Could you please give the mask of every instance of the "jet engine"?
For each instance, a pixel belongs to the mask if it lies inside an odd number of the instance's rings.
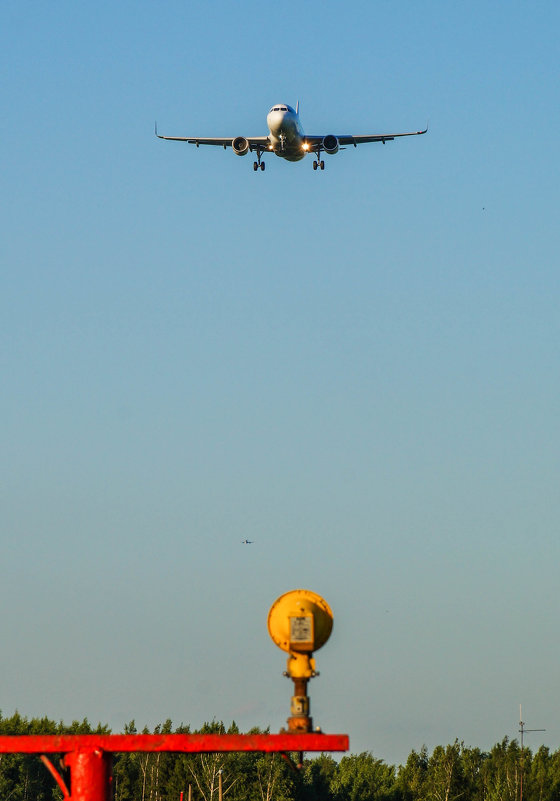
[[[249,150],[249,143],[247,139],[241,136],[232,139],[232,148],[235,154],[239,156],[245,156]]]
[[[328,135],[323,138],[322,147],[325,152],[330,155],[333,155],[337,153],[339,149],[339,143],[337,137],[333,135]]]

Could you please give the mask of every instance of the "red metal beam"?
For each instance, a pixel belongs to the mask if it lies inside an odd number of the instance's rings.
[[[343,752],[349,749],[349,735],[338,734],[307,733],[303,734],[280,733],[282,734],[172,734],[48,735],[0,736],[0,753],[66,753],[84,750],[101,750],[109,753],[126,752],[166,752],[205,753],[254,751],[261,752]]]
[[[283,733],[278,734],[234,735],[222,734],[173,734],[59,735],[0,736],[0,753],[17,753],[40,754],[44,763],[59,785],[66,801],[110,801],[112,781],[111,770],[112,754],[120,752],[178,752],[182,753],[253,752],[281,752],[285,757],[288,752],[299,752],[298,767],[302,765],[302,754],[306,751],[347,751],[349,746],[348,735],[327,735],[319,733]],[[69,790],[63,778],[45,754],[64,753],[63,764],[71,769],[71,785]]]

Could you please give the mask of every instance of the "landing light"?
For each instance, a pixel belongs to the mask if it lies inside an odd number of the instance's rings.
[[[277,646],[288,653],[287,668],[284,675],[292,679],[294,686],[291,707],[291,716],[288,720],[288,731],[294,733],[312,732],[312,719],[309,714],[310,704],[307,694],[307,685],[309,680],[317,675],[313,653],[324,645],[329,638],[333,624],[333,616],[329,606],[322,597],[311,591],[303,589],[299,589],[283,594],[271,607],[268,618],[268,628],[270,636]]]
[[[309,150],[309,144],[306,142],[304,142],[302,147],[304,148],[302,149],[306,151]]]

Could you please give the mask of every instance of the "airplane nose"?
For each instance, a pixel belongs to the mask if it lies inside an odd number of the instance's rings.
[[[280,111],[273,111],[268,114],[267,122],[270,130],[278,129],[282,122],[284,114]]]

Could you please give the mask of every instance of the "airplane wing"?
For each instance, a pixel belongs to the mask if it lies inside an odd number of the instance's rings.
[[[341,146],[352,146],[356,147],[360,144],[375,142],[382,142],[384,145],[386,141],[391,141],[398,137],[417,135],[421,135],[426,133],[428,129],[427,126],[425,129],[417,131],[396,133],[363,135],[336,135],[338,141]],[[305,136],[305,139],[314,151],[324,140],[324,136]]]
[[[186,137],[168,136],[160,135],[157,130],[157,123],[154,131],[158,138],[173,141],[179,141],[194,144],[198,147],[200,145],[210,145],[221,146],[225,149],[232,146],[235,137],[223,138],[225,137]],[[268,147],[269,141],[268,136],[260,136],[256,137],[245,137],[248,141],[250,151],[258,147],[262,149]]]

